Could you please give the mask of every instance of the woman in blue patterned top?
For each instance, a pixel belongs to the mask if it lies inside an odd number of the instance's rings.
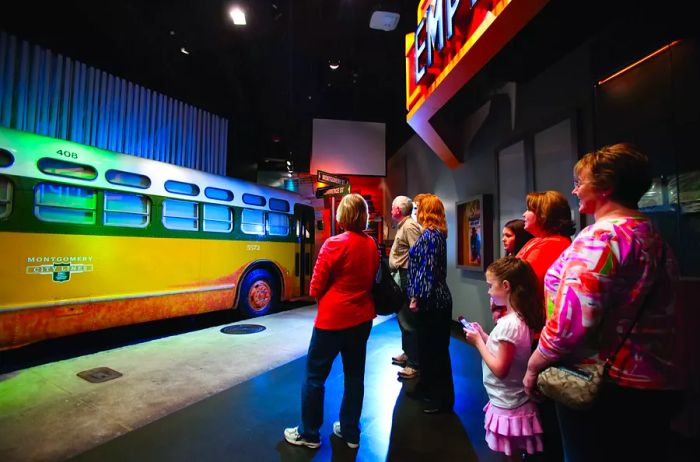
[[[447,263],[446,246],[447,228],[444,205],[438,197],[432,194],[419,194],[413,201],[418,204],[417,213],[417,220],[423,228],[423,232],[410,250],[408,273],[409,278],[408,295],[410,299],[409,308],[417,313],[417,332],[419,349],[420,377],[415,389],[409,396],[427,401],[424,413],[433,414],[443,412],[451,412],[454,404],[454,389],[449,349],[452,314],[452,297],[446,282],[446,267]]]

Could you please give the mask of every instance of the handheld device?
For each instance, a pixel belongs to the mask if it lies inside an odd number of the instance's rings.
[[[465,328],[471,331],[475,331],[474,327],[467,321],[466,320],[463,316],[459,316],[458,319],[458,320],[464,327]]]

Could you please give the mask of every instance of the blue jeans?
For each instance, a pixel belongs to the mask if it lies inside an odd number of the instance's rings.
[[[338,330],[327,330],[314,328],[308,351],[306,369],[306,378],[302,388],[302,422],[299,431],[305,440],[312,442],[320,441],[319,430],[323,422],[325,383],[335,359],[340,352],[342,358],[344,378],[344,392],[340,412],[341,433],[346,441],[359,444],[360,430],[359,424],[364,394],[364,379],[367,342],[373,322],[369,321],[350,328]]]

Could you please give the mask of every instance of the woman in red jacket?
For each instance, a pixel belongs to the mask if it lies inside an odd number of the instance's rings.
[[[302,389],[302,411],[301,426],[284,429],[285,440],[291,444],[313,448],[320,447],[320,430],[323,420],[325,383],[337,354],[342,356],[345,388],[340,411],[340,421],[333,424],[333,432],[352,449],[359,447],[360,428],[359,423],[363,400],[366,346],[375,314],[374,302],[371,292],[379,264],[379,255],[375,240],[363,233],[367,226],[368,215],[366,201],[358,194],[350,194],[342,198],[337,210],[336,219],[345,232],[327,239],[320,250],[310,284],[310,295],[318,299],[318,310],[307,356],[306,376]]]
[[[544,276],[551,265],[571,243],[571,236],[575,231],[575,225],[573,221],[571,208],[566,198],[559,191],[547,191],[543,192],[532,192],[527,194],[526,204],[527,208],[523,215],[525,224],[524,229],[534,236],[517,252],[516,257],[527,261],[533,269],[538,279],[539,296],[544,301]]]

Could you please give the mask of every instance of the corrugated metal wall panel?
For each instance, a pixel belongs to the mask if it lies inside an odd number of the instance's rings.
[[[126,81],[84,64],[18,40],[13,36],[0,31],[0,125],[21,130],[73,141],[102,148],[188,167],[216,174],[226,175],[226,166],[228,120]]]

